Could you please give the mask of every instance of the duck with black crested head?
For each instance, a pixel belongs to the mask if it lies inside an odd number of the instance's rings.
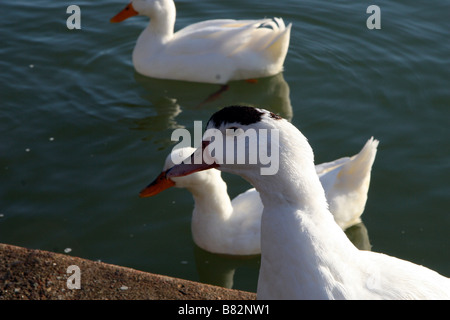
[[[166,177],[171,178],[213,168],[240,175],[252,184],[260,194],[264,206],[261,225],[261,264],[258,282],[257,295],[259,299],[450,299],[450,279],[443,276],[432,270],[414,263],[376,252],[359,250],[353,245],[342,230],[336,223],[328,208],[325,193],[315,169],[313,151],[306,138],[295,126],[283,119],[274,119],[267,110],[245,107],[233,106],[222,109],[213,115],[207,125],[207,129],[217,129],[223,136],[223,140],[239,142],[240,136],[228,137],[230,127],[244,130],[278,130],[280,139],[277,143],[267,140],[272,150],[279,149],[279,169],[274,175],[261,175],[260,169],[265,165],[259,162],[251,165],[222,162],[214,158],[209,149],[211,136],[205,132],[203,147],[191,156],[193,161],[201,152],[207,154],[203,163],[181,163],[166,172]],[[249,152],[248,143],[244,151]]]

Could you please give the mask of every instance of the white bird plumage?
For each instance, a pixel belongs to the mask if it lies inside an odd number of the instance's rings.
[[[231,201],[227,191],[227,185],[222,178],[219,170],[210,170],[197,172],[190,175],[171,179],[173,184],[163,179],[156,179],[142,192],[140,196],[152,196],[171,186],[188,189],[192,194],[195,202],[192,217],[191,229],[194,241],[200,248],[213,253],[232,255],[253,255],[261,253],[260,240],[261,218],[263,207],[259,194],[254,187],[240,194]],[[337,223],[345,229],[361,221],[360,217],[364,210],[368,192],[372,166],[377,152],[378,140],[370,138],[360,152],[356,155],[317,165],[316,170],[324,187],[330,206],[330,210],[333,214]],[[196,149],[188,147],[180,149],[175,149],[167,156],[162,172],[162,176],[169,169],[189,156]]]
[[[233,127],[248,129],[279,129],[280,166],[276,175],[260,175],[260,165],[203,163],[199,164],[179,164],[170,169],[166,175],[169,179],[214,167],[220,170],[240,175],[251,183],[259,191],[264,207],[261,226],[261,266],[258,280],[257,295],[258,299],[450,299],[450,279],[443,276],[432,270],[416,264],[387,255],[370,251],[360,251],[352,244],[334,220],[328,208],[324,190],[316,173],[312,148],[302,133],[286,120],[272,117],[270,112],[260,109],[241,107],[229,107],[216,112],[209,121],[207,127],[219,129],[226,140],[226,128]],[[210,137],[204,134],[203,140],[207,142]],[[207,143],[203,143],[204,148],[207,149]]]
[[[221,19],[204,21],[190,25],[176,32],[174,30],[176,11],[173,0],[133,0],[125,9],[111,19],[111,22],[120,22],[131,16],[139,14],[147,16],[151,19],[149,24],[140,35],[132,54],[134,66],[137,72],[150,77],[186,81],[225,84],[230,81],[235,80],[252,79],[275,75],[282,71],[285,58],[289,47],[291,24],[285,26],[283,19],[279,18],[255,20],[243,20]]]

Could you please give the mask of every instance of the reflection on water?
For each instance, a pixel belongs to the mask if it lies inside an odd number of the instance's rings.
[[[242,271],[244,277],[253,277],[254,287],[244,288],[246,290],[256,292],[256,287],[260,264],[260,255],[242,256],[221,255],[208,252],[195,245],[194,252],[196,266],[200,282],[229,288],[233,288],[235,281],[234,279],[237,274]],[[367,229],[363,222],[361,222],[346,229],[345,232],[347,236],[358,249],[370,251],[371,247]],[[246,270],[254,271],[246,275]]]
[[[351,241],[358,249],[363,250],[370,251],[372,246],[371,246],[368,234],[368,231],[366,227],[363,222],[360,222],[346,229],[345,232],[347,236]]]
[[[158,123],[157,127],[169,125],[169,128],[180,128],[175,118],[184,110],[209,110],[213,111],[228,105],[245,104],[267,109],[276,113],[289,120],[293,118],[293,112],[289,94],[290,94],[289,86],[285,80],[282,73],[271,77],[263,78],[251,82],[243,81],[237,81],[231,82],[224,88],[218,85],[169,80],[164,80],[151,78],[135,73],[135,80],[143,89],[141,97],[149,102],[156,114],[152,116],[158,120],[154,122],[147,118],[138,124],[141,128],[148,125],[148,129],[154,130],[154,123]]]
[[[244,256],[231,256],[215,254],[206,251],[195,245],[194,248],[194,252],[196,267],[200,282],[229,288],[233,288],[235,275],[242,269],[253,269],[252,275],[253,273],[255,287],[246,289],[250,291],[256,292],[256,287],[258,272],[260,264],[260,255]]]

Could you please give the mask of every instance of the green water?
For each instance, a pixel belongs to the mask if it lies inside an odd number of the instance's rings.
[[[213,112],[228,104],[247,103],[272,110],[291,120],[309,139],[319,163],[357,153],[371,135],[380,140],[362,225],[349,231],[351,238],[366,233],[374,251],[386,253],[427,266],[450,277],[449,231],[450,223],[450,55],[448,1],[340,2],[318,1],[203,1],[199,2],[177,1],[177,29],[198,21],[217,18],[253,19],[276,16],[293,23],[290,46],[283,73],[256,83],[235,82],[216,100],[204,103],[204,99],[220,88],[214,85],[150,79],[135,73],[131,61],[131,51],[138,36],[148,21],[143,17],[135,17],[119,24],[110,24],[109,19],[125,6],[126,1],[78,1],[81,11],[81,30],[68,30],[66,25],[68,1],[18,1],[4,0],[0,34],[0,242],[63,253],[70,247],[68,254],[181,278],[214,283],[255,292],[259,265],[259,258],[235,259],[208,254],[195,247],[191,237],[190,220],[193,202],[187,190],[171,189],[153,198],[140,199],[137,193],[160,172],[165,158],[175,143],[169,139],[175,128],[193,129],[194,120],[206,121]],[[381,30],[368,30],[366,8],[373,3],[381,8]],[[224,174],[233,197],[250,187],[238,177]]]

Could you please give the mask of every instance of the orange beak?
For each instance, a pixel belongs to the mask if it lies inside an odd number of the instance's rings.
[[[161,192],[175,185],[175,183],[171,180],[166,177],[166,171],[163,171],[156,179],[140,192],[139,196],[142,198],[145,197],[150,197],[156,195]]]
[[[124,9],[112,18],[110,20],[111,23],[117,23],[125,20],[130,17],[137,15],[138,15],[138,12],[133,8],[132,3],[129,3]]]

